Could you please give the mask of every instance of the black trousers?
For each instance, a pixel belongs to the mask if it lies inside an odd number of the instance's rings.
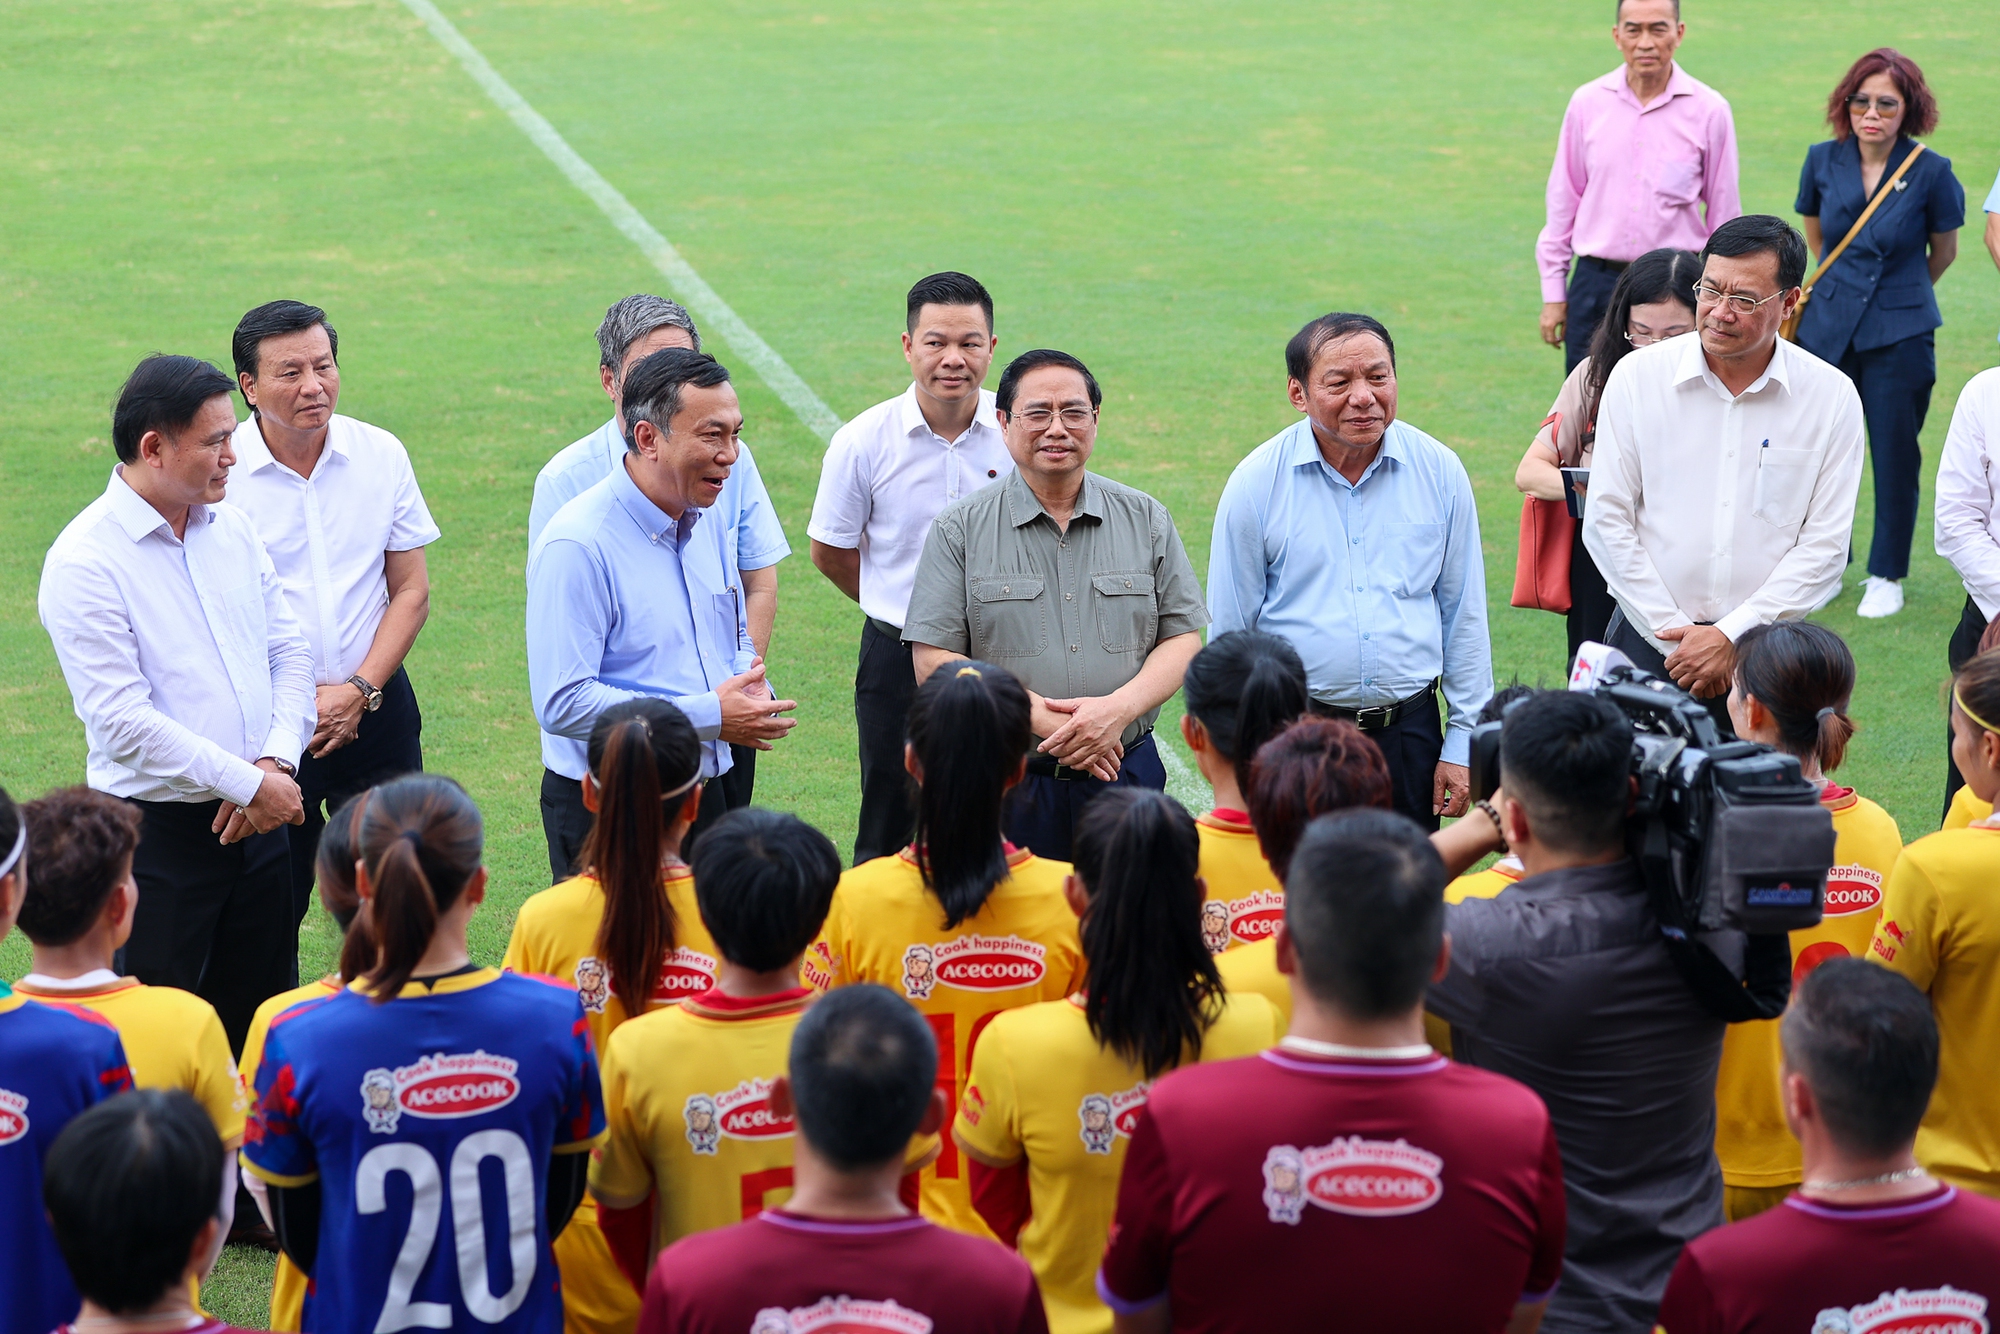
[[[594,820],[583,800],[582,783],[545,769],[540,792],[540,805],[553,885],[580,872],[582,852]],[[754,759],[746,765],[742,752],[756,753],[754,748],[731,746],[735,767],[720,778],[705,784],[697,818],[684,838],[679,855],[689,859],[699,835],[729,810],[749,804],[754,778]]]
[[[141,835],[132,866],[139,894],[132,934],[118,966],[148,985],[175,986],[204,998],[217,1010],[233,1051],[239,1054],[254,1012],[264,1000],[293,986],[297,963],[297,920],[292,911],[291,870],[286,829],[256,834],[224,847],[211,827],[221,803],[134,802],[142,817]]]
[[[297,777],[305,808],[305,824],[287,827],[295,921],[302,921],[309,910],[314,883],[317,846],[327,818],[358,793],[402,775],[422,771],[421,713],[406,671],[400,668],[382,685],[383,701],[378,711],[363,714],[354,740],[320,759],[304,753],[299,760]]]
[[[1849,349],[1838,365],[1854,383],[1862,402],[1869,440],[1875,494],[1873,532],[1867,566],[1869,575],[1899,581],[1907,576],[1918,507],[1922,458],[1919,441],[1936,377],[1934,330],[1862,353]]]
[[[855,683],[854,707],[857,729],[861,795],[853,864],[897,852],[911,840],[916,816],[911,800],[912,785],[904,767],[907,719],[916,691],[911,648],[871,618],[863,621]]]
[[[1947,658],[1950,671],[1955,675],[1961,666],[1977,653],[1978,643],[1988,624],[1975,601],[1968,595],[1963,608],[1961,618],[1948,641]],[[1950,753],[1952,734],[1948,719],[1946,733],[1947,771],[1943,810],[1940,819],[1948,812],[1954,795],[1965,782]]]
[[[1582,527],[1579,523],[1574,531],[1570,567],[1571,608],[1567,614],[1568,662],[1573,663],[1578,650],[1585,641],[1604,642],[1609,623],[1617,607],[1604,578],[1582,540]]]
[[[1364,732],[1380,749],[1389,770],[1393,807],[1429,831],[1439,829],[1440,818],[1433,809],[1436,770],[1442,756],[1443,730],[1434,689],[1426,699],[1417,698],[1406,705],[1394,724]],[[1324,716],[1336,716],[1333,708],[1314,699],[1309,706],[1312,712]]]
[[[1125,753],[1117,779],[1109,782],[1093,778],[1062,779],[1030,772],[1009,795],[1003,807],[1003,830],[1011,843],[1031,850],[1039,857],[1061,861],[1071,861],[1075,822],[1092,799],[1113,786],[1139,786],[1162,791],[1167,777],[1154,736],[1150,733]]]
[[[1611,293],[1622,270],[1596,258],[1579,256],[1574,262],[1568,288],[1565,327],[1566,376],[1587,356],[1590,342],[1608,310]]]
[[[1665,655],[1655,648],[1624,616],[1621,609],[1615,610],[1605,642],[1624,653],[1638,667],[1664,679],[1672,680],[1665,664]],[[1697,700],[1707,708],[1722,739],[1733,739],[1735,735],[1727,707],[1728,691],[1710,698]]]

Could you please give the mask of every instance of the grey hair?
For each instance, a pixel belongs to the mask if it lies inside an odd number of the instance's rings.
[[[601,353],[601,367],[617,372],[622,366],[628,352],[633,345],[657,329],[671,327],[685,330],[693,340],[695,350],[700,351],[700,335],[690,313],[679,303],[654,295],[641,293],[626,297],[609,307],[596,333]]]

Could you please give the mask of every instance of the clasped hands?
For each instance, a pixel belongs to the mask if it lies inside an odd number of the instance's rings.
[[[1678,645],[1665,659],[1666,670],[1674,683],[1698,698],[1710,698],[1727,693],[1732,684],[1735,654],[1733,642],[1723,631],[1711,625],[1687,625],[1660,631],[1657,637]]]
[[[1085,772],[1106,782],[1117,780],[1124,752],[1121,742],[1123,732],[1133,719],[1115,693],[1107,696],[1064,699],[1051,699],[1031,694],[1032,730],[1045,738],[1037,749],[1063,766]]]
[[[305,816],[301,792],[295,780],[281,771],[274,759],[262,758],[254,763],[264,774],[256,794],[247,805],[239,806],[224,799],[211,825],[211,831],[219,834],[221,844],[228,845],[254,834],[268,833],[283,824],[303,825]]]

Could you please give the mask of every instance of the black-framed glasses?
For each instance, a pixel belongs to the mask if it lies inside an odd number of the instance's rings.
[[[1726,302],[1731,310],[1740,315],[1749,314],[1770,301],[1784,295],[1781,291],[1762,298],[1755,298],[1743,293],[1724,293],[1701,282],[1697,282],[1693,288],[1698,302],[1713,305]]]
[[[1846,99],[1849,111],[1859,114],[1864,114],[1872,107],[1883,117],[1893,117],[1901,111],[1903,104],[1898,98],[1887,96],[1872,97],[1857,93]]]
[[[1023,409],[1012,415],[1027,428],[1036,431],[1046,430],[1059,415],[1065,429],[1075,430],[1087,427],[1095,418],[1097,410],[1083,407],[1066,407],[1057,412],[1046,408],[1033,408]]]

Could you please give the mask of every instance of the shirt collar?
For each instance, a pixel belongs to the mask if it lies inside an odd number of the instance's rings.
[[[135,543],[156,532],[164,531],[170,540],[174,536],[166,518],[122,478],[121,465],[114,465],[106,492],[111,514],[128,536]],[[198,503],[189,507],[188,524],[190,528],[212,522],[215,517],[210,506]]]
[[[1295,433],[1287,452],[1287,464],[1293,467],[1320,464],[1332,475],[1339,476],[1325,461],[1309,419],[1302,419],[1291,428]],[[1385,461],[1392,461],[1400,465],[1408,460],[1398,422],[1392,421],[1385,431],[1379,450],[1362,475],[1363,482]]]
[[[238,459],[237,467],[247,474],[271,466],[279,466],[262,433],[258,418],[253,410],[253,414],[239,425],[231,440],[231,446]],[[344,460],[351,457],[345,447],[344,433],[335,426],[341,419],[336,414],[329,419],[328,433],[319,463],[314,468],[315,473],[332,455]]]
[[[1023,527],[1047,513],[1018,468],[1008,474],[1005,495],[1011,524],[1016,528]],[[1071,518],[1086,517],[1100,521],[1105,517],[1098,479],[1087,471]]]
[[[1697,379],[1702,381],[1724,400],[1731,400],[1732,396],[1708,364],[1697,330],[1680,337],[1686,340],[1680,351],[1673,382],[1676,387]],[[1780,337],[1776,340],[1774,353],[1764,372],[1735,399],[1758,392],[1774,380],[1789,393],[1791,376],[1794,366],[1790,359],[1793,354],[1785,338]]]
[[[918,399],[916,387],[913,382],[899,399],[896,411],[898,428],[905,437],[921,434],[935,440],[944,440],[931,427],[923,416]],[[982,430],[999,433],[997,414],[987,398],[987,391],[980,389],[978,406],[964,438]],[[948,447],[958,442],[943,441]]]
[[[684,511],[680,520],[676,521],[641,492],[631,477],[622,457],[616,459],[610,476],[613,490],[621,505],[649,540],[656,543],[671,538],[677,545],[684,542],[695,530],[703,512],[690,504]]]
[[[1671,66],[1669,79],[1662,94],[1642,107],[1627,80],[1627,68],[1623,63],[1604,77],[1600,82],[1633,107],[1646,113],[1665,106],[1678,96],[1691,95],[1696,91],[1694,80],[1674,61]]]

